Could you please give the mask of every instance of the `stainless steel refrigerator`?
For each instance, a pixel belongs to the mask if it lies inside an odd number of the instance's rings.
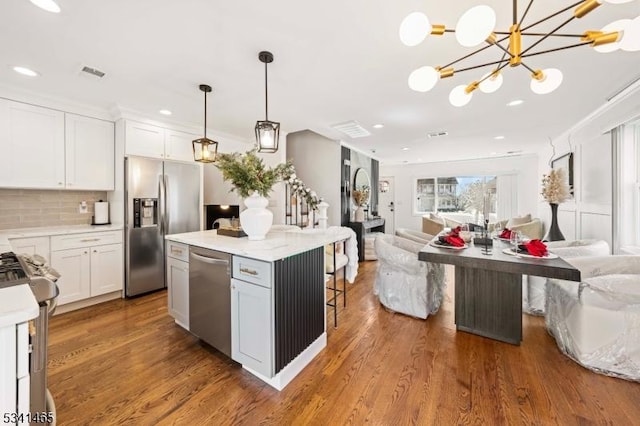
[[[125,222],[126,226],[125,257],[125,291],[127,298],[166,287],[165,276],[165,235],[200,230],[201,214],[200,197],[201,177],[198,164],[179,163],[138,157],[127,157],[125,161]]]

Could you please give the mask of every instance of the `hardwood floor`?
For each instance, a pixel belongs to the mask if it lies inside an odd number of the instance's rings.
[[[424,321],[385,311],[372,293],[376,263],[362,263],[356,283],[349,287],[347,308],[339,307],[338,328],[334,330],[331,314],[328,321],[328,344],[321,354],[280,393],[243,370],[240,366],[184,331],[167,315],[165,291],[131,300],[119,300],[53,317],[50,325],[49,386],[57,405],[58,425],[101,424],[155,425],[160,424],[211,425],[228,424],[327,425],[372,423],[378,425],[415,424],[531,424],[539,425],[606,424],[625,425],[638,424],[640,417],[640,384],[591,373],[560,353],[544,326],[544,319],[525,315],[522,346],[514,346],[454,330],[452,290],[438,313]]]

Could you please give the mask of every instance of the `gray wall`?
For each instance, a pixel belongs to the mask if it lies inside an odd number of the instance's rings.
[[[325,137],[309,130],[305,130],[288,134],[286,141],[286,158],[292,160],[298,177],[330,205],[328,212],[328,225],[333,226],[340,226],[340,185],[341,147],[339,142]]]

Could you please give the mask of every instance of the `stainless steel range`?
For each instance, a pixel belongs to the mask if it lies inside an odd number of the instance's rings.
[[[30,384],[30,413],[52,413],[53,421],[49,424],[55,424],[55,405],[50,393],[47,388],[47,370],[48,320],[55,310],[59,290],[54,281],[41,275],[42,265],[38,260],[25,256],[18,256],[12,252],[0,253],[0,288],[28,283],[39,306],[39,316],[30,322],[30,344],[31,348],[29,364]],[[50,278],[57,275],[53,270],[54,274],[47,274]]]

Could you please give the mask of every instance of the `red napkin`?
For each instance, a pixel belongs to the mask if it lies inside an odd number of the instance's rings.
[[[463,247],[465,244],[464,240],[458,236],[462,227],[459,226],[453,229],[452,229],[450,233],[444,236],[439,237],[440,241],[448,244],[455,247]]]
[[[501,233],[499,237],[499,238],[506,239],[510,239],[512,231],[509,229],[505,228]]]
[[[538,257],[543,257],[547,255],[547,247],[543,242],[538,239],[534,239],[527,242],[523,243],[520,247],[526,250],[530,255]]]

